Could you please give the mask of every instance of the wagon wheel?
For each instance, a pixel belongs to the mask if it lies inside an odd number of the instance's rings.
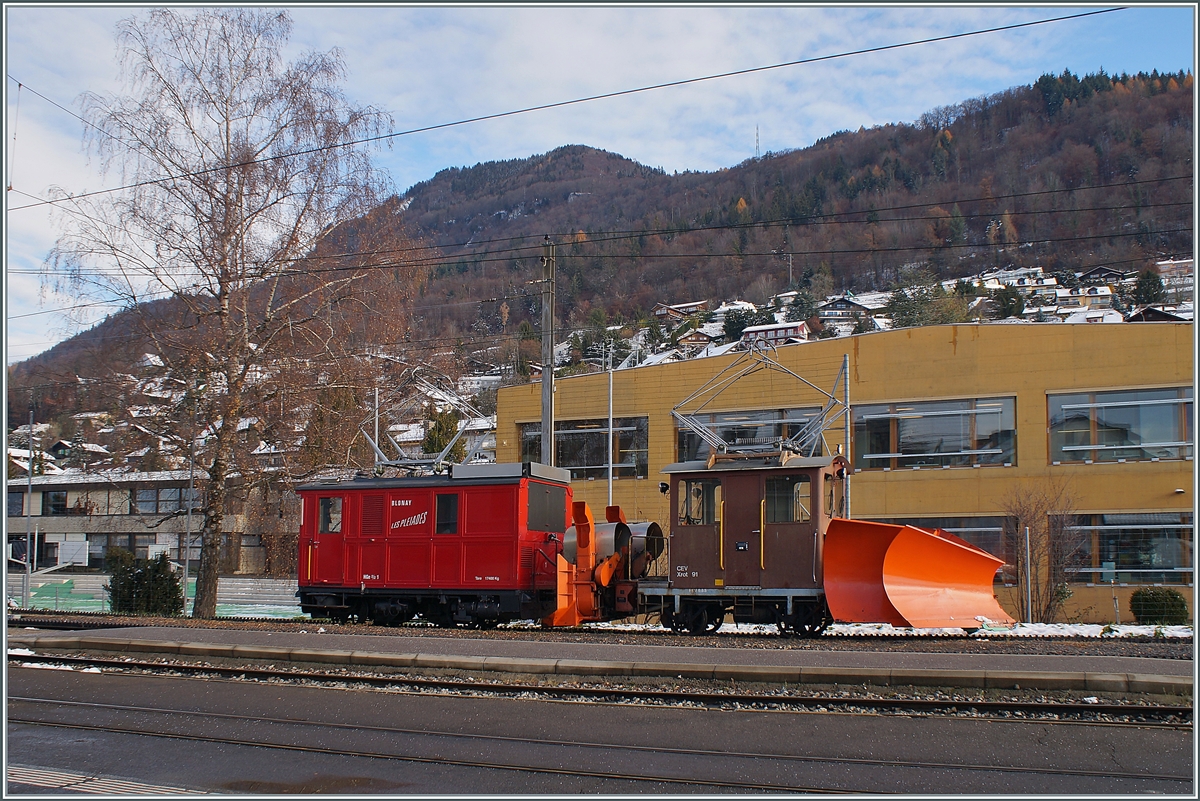
[[[704,606],[696,606],[685,612],[685,625],[688,633],[694,635],[700,635],[705,634],[708,630],[710,625],[708,609]]]
[[[714,605],[707,610],[708,623],[706,629],[706,633],[716,633],[723,625],[726,614],[725,609],[719,606]]]

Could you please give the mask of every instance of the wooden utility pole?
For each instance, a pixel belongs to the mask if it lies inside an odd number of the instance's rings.
[[[542,370],[541,463],[554,466],[554,327],[555,246],[547,235],[544,240],[542,262],[543,269],[542,316]]]

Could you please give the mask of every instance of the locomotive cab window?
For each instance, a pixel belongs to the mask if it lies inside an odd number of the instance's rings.
[[[829,474],[824,474],[825,494],[825,514],[829,517],[844,517],[844,487],[842,479],[837,478]]]
[[[809,522],[811,518],[811,478],[805,474],[768,479],[766,483],[766,522],[775,523]]]
[[[679,508],[678,521],[679,525],[711,525],[720,522],[721,513],[722,487],[719,479],[700,479],[686,480],[679,480],[677,488]]]
[[[438,494],[436,498],[436,517],[435,534],[456,534],[458,519],[458,494]]]
[[[319,500],[319,522],[318,533],[341,533],[343,501],[342,497],[326,497]]]

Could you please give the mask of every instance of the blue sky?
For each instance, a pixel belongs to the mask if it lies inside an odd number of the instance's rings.
[[[1017,7],[989,6],[872,7],[706,6],[694,7],[294,7],[290,54],[340,47],[349,71],[345,89],[353,101],[387,110],[402,130],[652,84],[1108,8],[1104,6]],[[568,143],[595,146],[671,172],[728,168],[754,155],[756,127],[763,152],[802,148],[833,131],[915,120],[928,109],[1034,82],[1042,73],[1194,69],[1194,7],[1137,6],[1092,17],[740,76],[398,138],[376,157],[399,193],[443,168],[534,155]],[[27,91],[17,94],[15,81],[73,110],[82,91],[119,91],[112,31],[117,20],[140,12],[134,7],[7,6],[5,10],[5,181],[10,209],[58,184],[71,193],[116,185],[83,156],[79,121]],[[76,302],[44,290],[36,272],[57,236],[54,220],[45,208],[8,211],[6,229],[6,364],[40,353],[104,314],[105,308],[82,309],[74,320],[50,311]]]

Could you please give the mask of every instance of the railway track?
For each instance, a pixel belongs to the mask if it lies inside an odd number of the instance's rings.
[[[1028,720],[1042,723],[1126,726],[1191,730],[1194,712],[1191,706],[1136,703],[1103,703],[1099,701],[986,700],[954,696],[924,697],[883,697],[867,694],[850,696],[805,692],[751,693],[642,688],[591,683],[584,685],[513,683],[376,673],[350,670],[328,671],[289,670],[255,665],[216,665],[179,660],[151,661],[84,656],[8,654],[9,665],[60,666],[84,669],[226,679],[236,681],[285,682],[330,686],[375,688],[401,692],[496,696],[599,703],[635,704],[774,711],[838,712],[913,715],[957,715],[990,720]]]
[[[316,721],[128,705],[11,696],[10,723],[152,737],[317,754],[433,764],[456,767],[481,768],[631,782],[773,792],[849,793],[858,791],[840,787],[696,777],[587,769],[587,760],[574,760],[575,766],[569,768],[479,759],[468,759],[297,743],[246,737],[230,737],[175,731],[148,731],[145,725],[131,726],[49,720],[21,712],[21,706],[58,707],[77,713],[91,711],[160,716],[176,722],[181,718],[239,724],[269,724],[320,738],[322,733],[350,730],[360,734],[412,737],[444,744],[448,742],[491,747],[501,744],[530,748],[567,749],[602,752],[617,757],[620,764],[637,765],[639,755],[650,754],[699,759],[710,765],[715,761],[754,763],[760,772],[763,761],[815,765],[974,772],[1153,781],[1191,785],[1192,776],[1105,770],[998,765],[945,761],[902,760],[759,753],[704,749],[655,747],[579,740],[570,741]]]

